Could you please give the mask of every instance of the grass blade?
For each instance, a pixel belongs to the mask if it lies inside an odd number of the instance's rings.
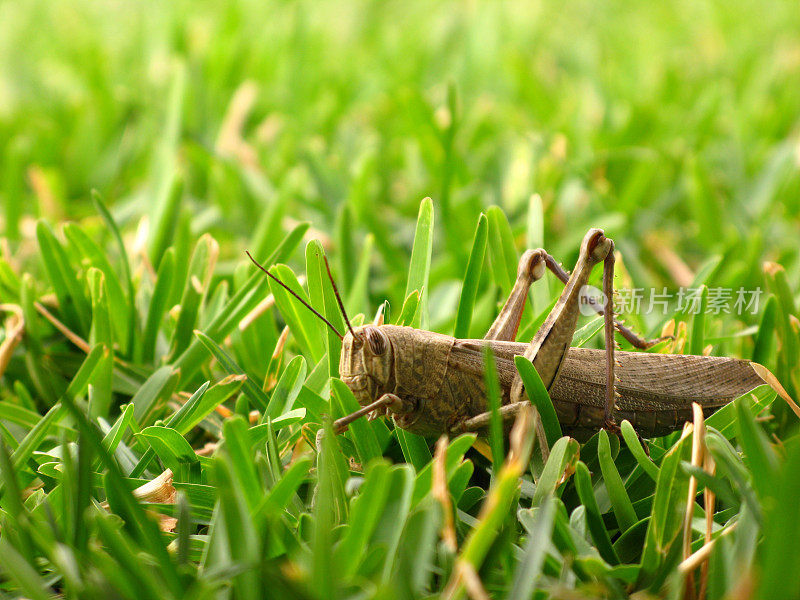
[[[601,430],[599,436],[598,457],[604,480],[621,533],[623,533],[634,525],[638,520],[632,504],[621,478],[612,458],[608,435],[605,430]]]
[[[488,218],[482,213],[478,220],[468,261],[458,305],[453,337],[460,338],[468,338],[473,311],[480,281],[480,277],[485,256],[488,237]]]
[[[411,257],[405,294],[406,299],[414,290],[420,292],[419,318],[415,318],[412,322],[412,326],[419,327],[424,329],[428,328],[428,315],[427,302],[429,277],[430,273],[434,223],[433,204],[431,198],[424,198],[420,205]]]

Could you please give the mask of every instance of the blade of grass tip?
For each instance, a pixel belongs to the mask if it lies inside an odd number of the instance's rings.
[[[369,280],[370,270],[375,244],[375,239],[373,233],[368,233],[364,239],[360,256],[356,272],[351,284],[345,300],[345,306],[351,315],[360,313],[369,311]]]
[[[423,437],[395,427],[394,431],[400,444],[405,460],[413,465],[417,473],[428,464],[432,459],[432,455],[427,443]]]
[[[308,457],[301,457],[294,462],[285,470],[280,478],[263,498],[254,514],[282,511],[288,506],[292,499],[296,497],[297,491],[306,480],[312,465],[312,459]],[[350,520],[355,524],[356,520]]]
[[[89,284],[92,308],[92,323],[89,341],[93,345],[103,344],[106,348],[114,348],[114,338],[111,321],[108,293],[104,274],[93,266],[89,270],[87,279]],[[107,416],[113,400],[113,350],[101,360],[100,367],[93,375],[92,386],[89,391],[89,405],[92,416]]]
[[[158,266],[163,252],[171,242],[182,193],[182,184],[178,182],[177,168],[178,169],[177,158],[182,126],[183,103],[186,91],[186,68],[181,62],[175,66],[167,102],[166,120],[152,162],[153,182],[150,226],[154,234],[150,237],[148,251],[152,264]]]
[[[43,220],[37,222],[36,233],[42,259],[47,274],[58,300],[59,307],[68,323],[73,328],[84,334],[88,332],[91,321],[91,313],[89,301],[81,286],[81,282],[72,266],[66,253],[49,226]]]
[[[704,333],[705,323],[705,317],[708,305],[708,288],[704,283],[698,289],[699,301],[697,311],[693,316],[689,344],[689,354],[696,355],[701,355],[703,351],[705,343]]]
[[[405,300],[396,324],[403,326],[411,326],[419,304],[420,295],[418,291],[414,290],[411,294],[409,294]]]
[[[495,357],[490,344],[485,344],[483,348],[484,370],[487,403],[490,413],[490,443],[492,454],[492,477],[495,478],[499,472],[505,455],[503,439],[503,424],[499,409],[501,403],[500,390]]]
[[[152,232],[149,245],[149,256],[152,264],[158,267],[166,250],[170,245],[175,233],[174,223],[178,220],[183,196],[183,178],[179,175],[175,175],[165,195],[161,200],[157,200],[158,206],[154,218]]]
[[[260,560],[261,549],[260,538],[265,531],[256,525],[243,499],[243,492],[233,473],[234,464],[223,452],[215,456],[213,473],[218,494],[218,514],[220,519],[214,523],[217,527],[212,532],[212,536],[224,536],[228,554],[221,564],[226,566],[255,564]],[[233,597],[252,599],[259,598],[258,571],[252,568],[246,569],[239,568],[230,578],[230,585]]]
[[[579,461],[576,466],[574,478],[576,489],[581,502],[585,509],[586,521],[593,541],[602,558],[611,565],[619,564],[619,560],[613,547],[603,521],[592,486],[590,471],[583,462]]]
[[[443,599],[460,597],[464,588],[464,582],[460,566],[465,564],[472,569],[479,571],[499,534],[506,519],[517,497],[520,478],[527,466],[532,446],[533,410],[521,412],[510,435],[511,449],[508,458],[500,470],[479,512],[477,522],[465,541],[452,574],[442,595]]]
[[[128,255],[118,227],[111,214],[103,202],[99,192],[93,189],[91,194],[93,203],[97,211],[101,216],[115,241],[119,252],[123,270],[123,277],[126,284],[128,302],[129,306],[134,307],[135,292],[130,267]],[[131,348],[134,342],[134,334],[136,327],[137,311],[132,309],[129,313],[128,334],[128,338],[126,342],[126,347]]]
[[[486,210],[489,226],[489,254],[491,266],[495,282],[501,289],[504,295],[509,295],[516,277],[518,257],[513,242],[513,235],[507,217],[498,206],[491,206]]]
[[[162,409],[177,386],[179,375],[170,366],[164,366],[157,370],[144,382],[131,400],[134,405],[134,420],[142,427],[149,425]]]
[[[242,417],[236,416],[225,421],[223,425],[223,436],[225,443],[225,451],[230,455],[230,464],[232,468],[232,475],[237,479],[251,514],[259,504],[264,493],[252,456],[249,440],[248,429],[249,425]]]
[[[310,305],[321,314],[329,318],[325,310],[323,292],[324,281],[322,257],[324,253],[321,243],[317,239],[307,242],[305,250],[306,278]],[[326,325],[320,319],[315,319],[307,324],[311,333],[320,338],[326,338],[327,331],[334,335]],[[341,343],[337,336],[336,341]],[[341,331],[344,329],[336,327]]]
[[[767,498],[774,488],[779,469],[778,458],[766,435],[756,422],[751,409],[752,402],[746,395],[735,401],[736,408],[738,429],[738,440],[744,452],[744,460],[750,471],[754,487],[762,499]]]
[[[281,416],[291,409],[294,404],[305,381],[307,372],[306,362],[302,356],[297,356],[292,359],[283,372],[271,394],[269,402],[262,418],[262,423],[265,418],[270,418],[274,419]]]
[[[539,194],[532,194],[529,200],[528,208],[527,235],[526,237],[527,247],[532,249],[545,247],[544,234],[544,212],[542,199]],[[532,306],[533,314],[538,314],[548,306],[550,299],[549,280],[546,278],[541,278],[532,289]]]
[[[207,296],[212,279],[219,252],[219,245],[210,235],[204,234],[197,243],[191,257],[185,286],[183,290],[180,302],[180,310],[170,343],[170,353],[166,362],[170,362],[187,348],[192,340],[192,333],[198,325],[198,319],[201,307]]]
[[[316,298],[312,297],[318,304],[314,307],[329,320],[338,332],[345,332],[344,318],[339,307],[331,280],[327,276],[328,268],[325,263],[325,252],[320,242],[314,239],[307,247],[307,267],[309,290],[316,287]],[[319,323],[325,335],[328,359],[329,373],[332,377],[337,377],[342,344],[339,335],[323,323]]]
[[[238,289],[225,306],[206,328],[205,332],[212,340],[220,341],[230,334],[243,318],[260,303],[269,287],[269,278],[253,267],[254,271],[246,283]],[[175,370],[179,369],[184,380],[189,380],[200,368],[203,363],[205,349],[200,340],[192,340],[189,346],[174,363]],[[276,250],[263,264],[271,264],[279,260],[285,260],[297,247],[308,228],[309,223],[301,223],[294,228],[283,240]]]
[[[778,304],[775,295],[771,294],[765,304],[758,329],[752,355],[752,361],[761,364],[766,364],[774,354],[777,319],[777,314]]]
[[[102,271],[108,296],[108,303],[116,309],[109,315],[113,322],[116,337],[120,342],[120,346],[124,355],[127,355],[129,341],[127,334],[129,319],[129,313],[132,309],[119,278],[110,263],[105,252],[88,236],[81,227],[73,223],[64,224],[64,234],[71,245],[94,267]]]
[[[286,323],[289,327],[297,343],[311,365],[321,363],[325,355],[326,351],[324,338],[317,334],[319,323],[318,317],[310,311],[277,282],[270,278],[269,283],[277,308]],[[268,270],[276,278],[286,285],[306,303],[311,304],[310,300],[291,269],[284,265],[276,265]]]
[[[463,434],[451,441],[446,450],[445,463],[445,469],[448,473],[452,473],[458,466],[463,461],[464,455],[473,445],[476,439],[476,434],[473,433],[469,434]],[[416,505],[424,499],[431,492],[432,486],[432,476],[433,464],[429,463],[417,474],[416,478],[414,494],[412,498],[412,504]]]
[[[387,502],[377,524],[372,537],[371,542],[378,546],[386,548],[380,579],[383,582],[388,582],[392,575],[397,557],[397,553],[404,527],[409,515],[414,484],[414,472],[412,466],[405,464],[391,466],[389,472]]]
[[[572,472],[580,453],[580,446],[576,440],[564,436],[554,444],[538,479],[531,503],[533,507],[539,506],[547,497],[553,495],[565,479],[565,476]]]
[[[106,470],[104,482],[107,492],[115,496],[122,510],[120,514],[127,527],[131,529],[142,543],[145,550],[152,554],[171,593],[180,596],[182,592],[182,585],[167,550],[157,524],[147,516],[144,510],[133,496],[117,463],[103,446],[101,437],[94,426],[70,397],[64,397],[64,405],[72,416],[79,430],[84,434],[86,442],[92,445],[94,451],[100,458]]]
[[[103,438],[103,442],[104,446],[110,453],[114,454],[117,448],[122,441],[124,435],[133,422],[133,407],[130,403],[121,407],[121,413],[110,429],[106,433]],[[99,461],[97,461],[95,467],[99,467]]]
[[[513,585],[507,600],[529,600],[532,596],[549,546],[552,533],[555,513],[555,502],[549,496],[534,513],[532,525],[529,531],[529,536],[524,549],[523,555],[514,574]]]
[[[182,435],[171,428],[158,425],[146,427],[137,435],[147,440],[164,465],[171,470],[177,480],[200,483],[192,479],[193,472],[199,468],[199,460],[195,451]]]
[[[167,427],[175,428],[181,435],[185,435],[191,428],[186,423],[194,423],[193,419],[195,412],[209,387],[209,382],[205,382],[190,398],[179,410],[172,414],[166,422]],[[145,451],[132,471],[130,475],[133,478],[140,476],[145,470],[155,455],[153,448],[151,447]],[[132,406],[130,403],[125,411],[127,414]],[[113,447],[109,450],[113,452]]]
[[[638,436],[629,421],[623,420],[621,428],[623,439],[639,465],[643,470],[654,482],[657,481],[659,469],[657,465],[652,461],[643,448]]]
[[[638,520],[631,501],[626,490],[621,477],[614,463],[608,436],[605,430],[601,430],[599,438],[598,457],[604,481],[621,534],[636,524]]]
[[[473,311],[480,281],[480,277],[485,256],[488,237],[488,218],[482,213],[479,218],[476,228],[459,299],[453,337],[460,338],[468,338]]]
[[[24,596],[33,600],[52,600],[54,595],[52,590],[38,572],[32,567],[30,562],[12,546],[7,536],[2,536],[0,540],[0,570],[15,583]]]
[[[341,565],[342,572],[345,578],[351,578],[360,565],[360,560],[353,560],[353,557],[364,557],[367,547],[382,514],[386,512],[390,483],[390,465],[385,461],[374,461],[366,467],[364,479],[358,494],[353,500],[349,527],[344,532],[341,540],[337,546],[334,557],[336,564]]]
[[[245,375],[244,371],[233,359],[229,354],[204,333],[196,330],[195,334],[208,351],[230,375]],[[243,391],[258,409],[262,411],[266,409],[269,404],[269,399],[260,387],[248,376],[243,385]]]
[[[145,363],[151,363],[154,359],[158,335],[164,316],[169,308],[168,303],[174,279],[174,249],[168,248],[164,254],[158,268],[155,284],[148,308],[142,342],[139,347],[140,360]]]
[[[651,585],[664,562],[668,557],[677,559],[680,555],[670,551],[675,548],[674,544],[680,535],[686,499],[688,491],[688,476],[680,467],[681,462],[686,458],[687,442],[688,437],[684,434],[668,451],[663,458],[657,481],[644,547],[642,552],[641,567],[636,586]]]
[[[406,521],[391,578],[392,589],[404,591],[397,595],[412,598],[423,596],[428,590],[428,584],[430,577],[430,570],[436,554],[440,513],[432,503],[427,504],[412,512]]]
[[[405,297],[415,290],[419,291],[421,295],[419,310],[420,317],[415,325],[426,330],[428,326],[427,291],[429,280],[433,239],[434,220],[433,205],[431,198],[424,198],[420,205],[409,268]]]
[[[531,402],[536,408],[540,416],[547,440],[548,447],[551,448],[563,435],[553,403],[539,375],[531,361],[520,355],[514,357],[515,365],[523,381],[525,392]]]

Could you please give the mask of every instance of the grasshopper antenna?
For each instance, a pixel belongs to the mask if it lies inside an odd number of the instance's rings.
[[[326,256],[323,256],[326,268],[335,296],[348,329],[354,338],[356,337],[346,312],[335,282],[332,276],[328,261]]]
[[[253,263],[267,275],[275,281],[299,301],[314,314],[331,328],[331,330],[336,333],[339,338],[343,340],[343,336],[328,320],[312,307],[295,292],[279,279],[271,273],[253,258],[249,251],[245,251],[247,255]],[[341,307],[341,301],[339,301],[340,305]]]

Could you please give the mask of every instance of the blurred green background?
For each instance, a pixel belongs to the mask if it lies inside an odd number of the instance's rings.
[[[480,574],[492,593],[534,586],[532,558],[549,552],[543,590],[575,587],[574,570],[589,596],[624,597],[622,590],[683,590],[676,562],[705,543],[706,524],[696,517],[685,552],[678,543],[688,490],[688,438],[668,437],[647,442],[658,467],[644,456],[632,430],[622,450],[616,436],[582,446],[562,438],[548,491],[527,479],[517,495],[519,472],[508,476],[506,505],[486,501],[497,522],[477,514],[498,471],[474,453],[462,462],[472,439],[455,439],[450,476],[461,554],[439,545],[438,499],[432,498],[428,443],[376,420],[329,442],[312,474],[314,436],[325,414],[351,412],[357,403],[336,375],[339,345],[307,311],[296,312],[287,294],[255,275],[243,252],[289,264],[275,271],[293,285],[305,275],[312,303],[341,325],[322,268],[320,240],[351,314],[369,317],[388,298],[393,322],[420,324],[438,332],[482,336],[510,288],[520,251],[541,245],[570,269],[587,229],[602,226],[621,252],[616,286],[671,290],[693,285],[767,291],[756,314],[632,314],[630,325],[652,337],[674,316],[679,340],[656,350],[752,358],[770,367],[795,399],[800,388],[800,321],[796,319],[800,271],[800,3],[793,1],[560,2],[152,2],[0,1],[0,308],[5,316],[0,341],[0,565],[0,597],[20,589],[30,598],[49,598],[51,584],[67,597],[106,597],[111,589],[129,597],[207,597],[230,583],[239,598],[259,597],[253,565],[266,581],[287,582],[324,597],[401,589],[440,593],[474,531],[498,540]],[[714,526],[726,536],[712,556],[709,599],[761,587],[761,598],[796,597],[797,546],[798,442],[796,416],[764,388],[754,407],[747,396],[716,414],[709,448],[721,469],[703,483],[720,491]],[[178,555],[167,554],[160,534],[112,536],[121,516],[127,526],[150,521],[124,491],[171,465],[189,500],[179,502]],[[519,337],[526,341],[560,288],[550,276],[535,286]],[[557,494],[560,512],[526,541],[528,507]],[[480,213],[487,258],[464,275]],[[374,541],[358,510],[361,496],[383,517]],[[582,546],[550,552],[552,523]],[[579,330],[574,344],[600,346],[597,319]],[[103,448],[94,426],[108,422],[120,469]],[[428,300],[400,315],[407,294],[423,286]],[[114,514],[85,510],[93,497],[109,499]],[[330,552],[347,530],[364,543]],[[208,442],[223,443],[212,458],[194,454]],[[267,533],[277,531],[288,544],[285,556]],[[462,282],[474,301],[457,309]],[[251,408],[261,411],[261,425],[247,428]],[[72,396],[89,397],[86,419]],[[280,487],[284,505],[264,503]],[[131,575],[130,564],[156,567]]]
[[[434,256],[445,248],[464,257],[478,211],[493,203],[503,207],[517,233],[525,229],[529,195],[539,193],[544,201],[544,246],[567,263],[588,226],[604,226],[628,256],[640,285],[676,282],[655,246],[669,246],[693,269],[710,255],[740,253],[730,277],[752,287],[760,282],[760,259],[783,262],[796,285],[799,205],[800,9],[796,2],[547,2],[71,2],[49,1],[6,2],[0,5],[0,196],[4,214],[2,232],[13,241],[30,236],[29,216],[56,221],[94,216],[88,192],[98,189],[128,233],[135,230],[141,216],[157,214],[173,176],[184,181],[182,212],[193,234],[209,231],[223,244],[223,257],[238,258],[273,203],[284,203],[287,218],[310,221],[318,231],[332,233],[345,204],[355,241],[372,230],[383,258],[374,265],[401,291],[391,274],[407,261],[419,199],[432,196],[439,216]],[[448,262],[443,275],[460,277],[463,265]],[[458,96],[455,115],[447,108],[450,83]]]

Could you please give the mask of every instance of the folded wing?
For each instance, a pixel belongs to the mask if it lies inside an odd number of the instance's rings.
[[[749,361],[731,358],[625,352],[614,353],[619,365],[615,370],[617,380],[616,388],[618,395],[615,415],[618,421],[626,417],[645,435],[658,435],[681,427],[684,421],[692,419],[691,404],[696,401],[709,414],[739,396],[765,383],[755,371]],[[550,393],[562,424],[568,426],[594,428],[602,425],[605,400],[605,352],[602,350],[571,348]]]

